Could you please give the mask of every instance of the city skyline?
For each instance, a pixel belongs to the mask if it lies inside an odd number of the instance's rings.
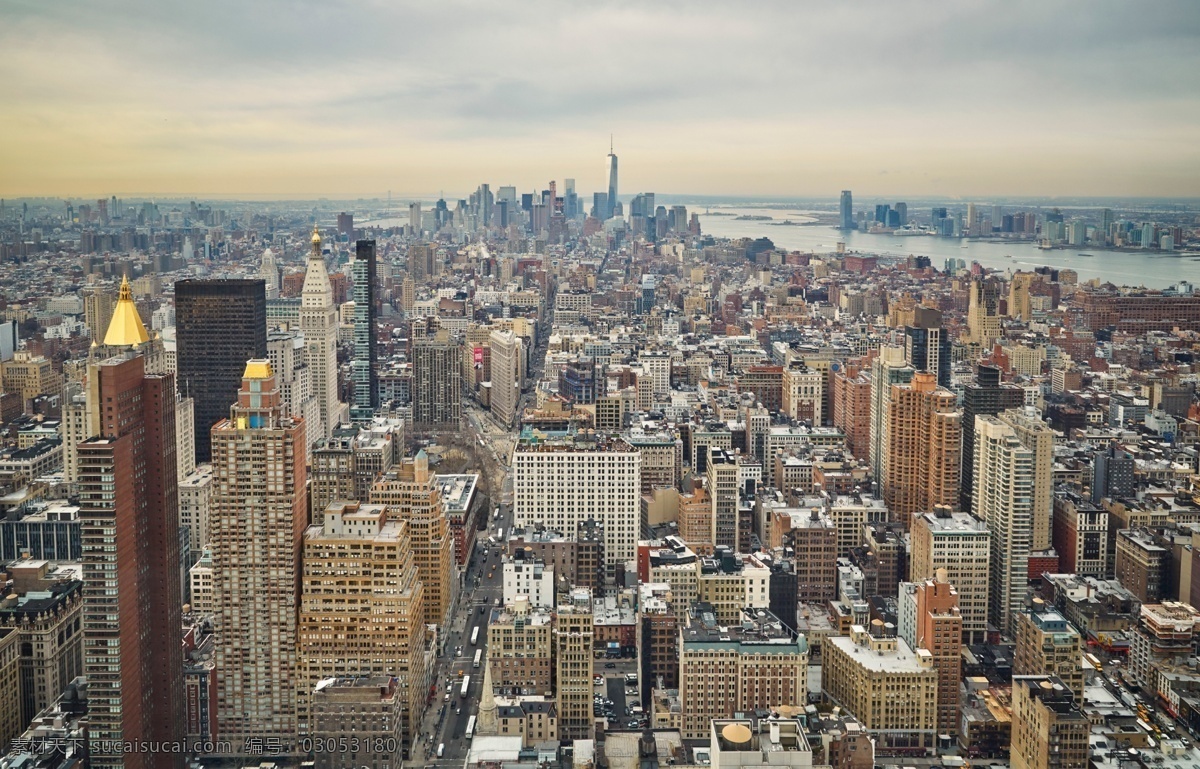
[[[606,188],[598,158],[614,133],[625,189],[675,189],[687,194],[804,196],[850,189],[865,197],[902,190],[911,195],[1200,195],[1200,150],[1190,141],[1199,119],[1193,73],[1199,66],[1200,11],[1180,2],[1151,16],[1115,3],[1082,15],[1066,4],[993,4],[947,9],[940,6],[802,9],[775,3],[746,10],[717,5],[646,8],[622,5],[574,10],[541,4],[452,14],[421,7],[387,9],[351,3],[336,8],[270,5],[239,10],[237,25],[218,12],[199,19],[133,1],[118,7],[10,5],[0,40],[0,92],[10,110],[0,195],[197,194],[293,197],[402,194],[443,188],[470,189],[484,177],[524,186],[573,175],[583,195]],[[555,66],[522,66],[530,49]],[[135,20],[142,33],[130,39],[115,32]]]

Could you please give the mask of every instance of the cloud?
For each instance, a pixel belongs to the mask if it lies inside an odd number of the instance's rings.
[[[472,2],[404,3],[364,0],[233,3],[10,1],[0,11],[0,98],[7,107],[0,145],[0,194],[186,192],[189,184],[212,192],[364,194],[472,189],[480,180],[528,185],[576,175],[582,192],[598,187],[608,133],[616,132],[625,187],[708,194],[832,194],[846,186],[883,192],[1050,194],[1200,194],[1200,153],[1193,139],[1200,124],[1200,6],[1184,1],[1143,6],[1117,2],[861,2],[855,3],[595,2],[584,5],[540,0],[504,5]]]

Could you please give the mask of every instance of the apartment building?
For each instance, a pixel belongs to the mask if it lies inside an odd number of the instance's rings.
[[[699,601],[693,605],[680,628],[679,688],[682,710],[682,734],[685,739],[703,739],[708,733],[713,718],[730,718],[737,714],[762,709],[768,710],[785,706],[803,706],[807,696],[808,645],[803,636],[795,637],[766,609],[744,609],[736,622],[728,625],[719,622],[711,605]]]

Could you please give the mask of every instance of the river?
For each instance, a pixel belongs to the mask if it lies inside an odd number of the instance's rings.
[[[740,215],[769,215],[772,221],[737,220],[734,216],[714,216],[698,211],[703,233],[725,238],[767,237],[779,248],[817,253],[834,252],[839,240],[845,242],[847,250],[891,256],[929,256],[933,267],[941,270],[947,258],[963,259],[968,266],[973,260],[988,268],[1000,270],[1028,270],[1041,266],[1075,269],[1081,282],[1096,278],[1122,285],[1164,288],[1184,280],[1200,285],[1200,255],[1176,256],[1148,252],[1144,253],[1095,250],[1085,246],[1067,249],[1041,250],[1029,242],[1000,243],[928,236],[904,236],[840,231],[825,225],[792,226],[773,224],[788,219],[794,222],[815,221],[803,211],[754,208],[742,209],[721,207],[720,211]]]

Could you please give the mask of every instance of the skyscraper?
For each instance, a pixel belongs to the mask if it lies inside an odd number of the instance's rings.
[[[439,330],[434,335],[415,338],[412,347],[413,373],[412,400],[412,417],[415,428],[422,430],[457,430],[460,424],[463,393],[462,386],[462,345],[444,330]]]
[[[841,192],[840,207],[840,229],[847,230],[854,229],[852,194],[851,190],[844,190]]]
[[[241,375],[247,359],[265,357],[267,353],[265,284],[263,280],[233,279],[229,280],[183,280],[175,284],[178,386],[181,393],[194,399],[195,454],[197,463],[210,461],[210,430],[213,425],[228,416],[228,406],[236,400]]]
[[[1012,428],[994,416],[977,416],[975,423],[975,473],[972,506],[972,513],[986,524],[991,534],[991,582],[989,586],[989,621],[1003,632],[1010,633],[1014,630],[1014,612],[1020,609],[1028,584],[1028,564],[1032,541],[1033,495],[1033,452],[1022,445]]]
[[[308,259],[302,294],[300,313],[300,325],[305,337],[307,363],[312,377],[313,390],[318,400],[321,425],[306,425],[307,439],[312,442],[328,437],[331,431],[345,416],[345,406],[338,401],[338,376],[336,346],[338,321],[329,278],[321,248],[322,239],[315,226],[311,240],[312,246]],[[265,357],[265,352],[257,357]]]
[[[975,380],[965,386],[963,396],[963,435],[960,483],[960,509],[971,510],[971,497],[974,484],[974,467],[975,417],[979,415],[995,415],[1006,409],[1020,407],[1025,395],[1022,389],[1012,385],[1001,384],[1001,370],[993,365],[978,364]]]
[[[1000,335],[999,301],[1000,297],[1000,283],[996,278],[990,278],[973,280],[969,288],[968,325],[969,330],[968,341],[986,349],[990,347]]]
[[[958,606],[959,595],[954,586],[950,584],[947,569],[938,568],[934,578],[915,584],[916,617],[913,648],[928,650],[933,657],[933,665],[938,672],[937,721],[939,733],[957,735],[959,728],[959,689],[962,663],[963,619]],[[902,587],[901,602],[905,598]]]
[[[886,468],[889,442],[887,436],[889,425],[888,411],[890,407],[892,385],[911,382],[914,372],[913,368],[905,362],[905,352],[903,348],[892,346],[881,346],[877,357],[872,364],[871,384],[869,448],[868,454],[872,469],[872,476],[881,482]]]
[[[1041,414],[1035,407],[1027,406],[1004,410],[997,415],[1000,420],[1012,428],[1017,438],[1032,453],[1033,487],[1032,537],[1031,550],[1035,552],[1048,550],[1052,547],[1051,522],[1053,495],[1052,473],[1054,440],[1054,432],[1041,418]]]
[[[458,581],[453,577],[453,538],[448,535],[448,522],[439,484],[430,470],[428,457],[422,449],[414,458],[406,460],[374,485],[370,493],[370,503],[386,505],[389,517],[406,522],[424,594],[424,622],[441,626],[446,622],[457,591]]]
[[[491,374],[492,378],[491,411],[496,420],[506,426],[511,426],[515,423],[520,395],[520,361],[522,346],[520,338],[510,331],[497,330],[492,332],[489,339],[489,346],[491,353]]]
[[[905,327],[905,355],[907,363],[918,371],[927,371],[935,374],[939,386],[950,387],[951,363],[951,348],[949,336],[942,327],[942,314],[938,309],[922,306],[914,308],[912,325]]]
[[[145,374],[145,358],[134,351],[148,338],[132,300],[128,282],[123,283],[104,344],[126,350],[115,357],[88,366],[88,439],[78,445],[78,474],[84,579],[84,671],[89,683],[89,729],[91,738],[98,741],[183,740],[182,649],[177,631],[181,623],[174,377]],[[90,762],[97,767],[182,767],[182,754],[155,756],[145,752],[94,750]]]
[[[339,501],[325,509],[322,524],[308,527],[304,535],[304,572],[300,611],[301,703],[301,730],[313,734],[309,701],[316,683],[325,678],[347,675],[382,675],[398,678],[401,691],[401,738],[412,745],[425,697],[423,588],[414,559],[407,521],[390,519],[384,506]],[[332,627],[340,628],[338,637],[330,640],[328,630]]]
[[[893,518],[908,526],[912,515],[943,505],[953,506],[957,501],[959,492],[961,414],[953,393],[937,386],[934,375],[928,372],[917,372],[909,385],[893,384],[888,412],[888,446],[882,481],[883,495]]]
[[[618,201],[618,159],[613,151],[610,139],[610,152],[607,156],[606,162],[607,182],[607,195],[605,203],[606,207],[603,218],[610,219],[615,215]]]
[[[352,270],[354,306],[354,357],[352,363],[352,372],[355,400],[351,416],[356,421],[370,421],[379,403],[377,373],[376,320],[377,315],[376,244],[374,240],[359,240],[356,244],[356,252]]]
[[[251,359],[246,363],[241,386],[228,418],[211,427],[214,480],[210,511],[213,546],[213,592],[220,597],[215,615],[218,731],[222,739],[232,740],[234,751],[241,751],[247,739],[278,739],[289,745],[297,735],[297,624],[302,537],[307,519],[305,448],[306,440],[304,420],[285,415],[274,373],[267,359]]]

